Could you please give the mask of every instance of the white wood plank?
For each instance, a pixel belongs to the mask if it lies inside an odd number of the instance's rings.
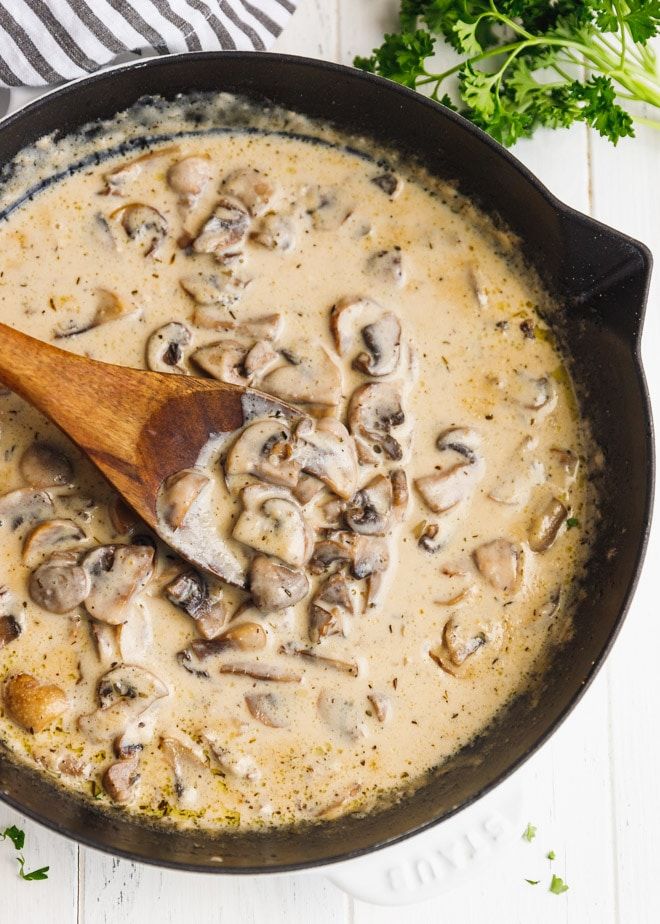
[[[18,874],[15,849],[9,840],[0,841],[0,922],[23,922],[27,924],[42,924],[47,920],[56,924],[77,924],[78,872],[78,848],[76,844],[42,827],[0,804],[0,831],[14,824],[25,832],[25,844],[23,852],[26,872],[46,866],[50,866],[48,879],[41,881],[22,881]]]
[[[296,12],[277,41],[272,51],[306,56],[334,61],[338,59],[337,25],[338,27],[337,0],[303,0],[298,6]]]

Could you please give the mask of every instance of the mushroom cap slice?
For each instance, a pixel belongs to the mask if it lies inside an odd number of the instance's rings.
[[[383,314],[384,310],[378,303],[366,297],[360,296],[347,296],[342,298],[332,306],[330,314],[330,328],[337,351],[341,357],[346,355],[354,343],[358,318],[364,315],[368,318],[376,319]]]
[[[296,445],[295,458],[301,461],[302,471],[319,479],[341,498],[347,499],[353,496],[357,486],[358,474],[358,459],[354,440],[342,423],[334,418],[326,417],[316,422],[309,418],[302,420],[296,430]]]
[[[230,196],[242,202],[247,208],[252,217],[259,217],[265,214],[271,206],[274,194],[272,185],[265,175],[255,168],[247,167],[237,169],[232,172],[222,181],[221,188]]]
[[[359,675],[359,669],[356,662],[351,662],[321,655],[316,648],[308,648],[290,643],[279,647],[279,654],[295,656],[307,659],[321,667],[326,668],[355,677]]]
[[[198,502],[205,488],[209,485],[211,480],[207,474],[198,469],[184,469],[168,477],[160,488],[159,504],[164,521],[171,529],[176,530],[183,526],[194,505]]]
[[[178,196],[181,204],[187,206],[193,205],[209,183],[213,175],[212,166],[209,157],[193,155],[179,160],[170,166],[167,173],[167,181],[169,186]]]
[[[19,465],[20,474],[31,487],[41,489],[51,487],[60,487],[71,484],[73,480],[73,467],[67,456],[57,447],[47,442],[39,441],[32,443],[22,454]]]
[[[318,698],[317,705],[319,714],[325,723],[335,732],[348,741],[357,741],[365,737],[367,733],[366,727],[362,717],[362,712],[357,706],[355,700],[347,699],[323,689]]]
[[[276,665],[259,662],[232,662],[223,664],[219,668],[221,674],[228,674],[239,675],[262,681],[292,683],[299,683],[302,679],[302,675],[290,669]]]
[[[85,601],[85,608],[91,617],[114,626],[123,623],[129,618],[131,605],[134,599],[147,583],[153,572],[154,549],[149,546],[135,545],[109,545],[99,547],[88,552],[83,561],[83,567],[92,585]]]
[[[230,273],[226,271],[215,273],[196,272],[183,277],[179,281],[180,286],[201,307],[195,311],[194,322],[196,326],[213,329],[229,329],[217,326],[221,323],[227,323],[226,312],[219,313],[218,306],[228,307],[239,299],[245,284]]]
[[[508,394],[509,400],[531,414],[534,420],[540,422],[553,411],[557,403],[558,397],[557,389],[551,377],[547,376],[535,377],[524,371],[516,370],[515,377],[510,385]]]
[[[22,557],[24,563],[29,567],[33,567],[44,555],[57,551],[66,551],[86,541],[87,537],[83,529],[71,519],[54,519],[44,521],[33,528],[26,538],[23,546]]]
[[[192,248],[195,253],[203,253],[212,254],[220,260],[231,251],[235,252],[241,250],[246,240],[250,225],[250,216],[243,202],[230,196],[222,196],[217,202],[211,215],[204,224],[200,232],[193,242]]]
[[[247,754],[237,754],[223,744],[218,735],[208,731],[202,736],[208,744],[212,754],[224,771],[240,779],[246,779],[252,782],[258,781],[261,777],[261,772],[254,760]]]
[[[267,635],[262,626],[253,622],[243,622],[231,626],[225,632],[213,639],[196,639],[190,644],[189,649],[199,660],[203,660],[227,650],[250,651],[256,651],[263,650],[267,643]]]
[[[384,457],[397,461],[403,457],[403,449],[400,442],[393,436],[391,431],[403,425],[405,416],[402,405],[402,392],[401,383],[387,382],[368,383],[357,388],[351,397],[348,412],[349,429],[355,438],[359,461],[365,464],[375,464]]]
[[[252,562],[250,570],[250,592],[253,600],[258,609],[264,613],[274,612],[296,604],[306,596],[309,591],[309,581],[304,572],[292,569],[263,555],[257,555]]]
[[[366,262],[366,272],[376,277],[382,282],[402,287],[406,281],[406,275],[403,264],[403,257],[400,246],[392,248],[380,250],[370,255]]]
[[[431,511],[441,514],[450,510],[458,504],[467,499],[483,474],[483,465],[457,463],[448,468],[432,474],[415,479],[414,484],[426,505]]]
[[[112,800],[119,804],[125,804],[131,801],[135,794],[137,784],[140,778],[139,767],[139,756],[136,752],[110,765],[105,771],[102,778],[103,787]]]
[[[164,737],[160,739],[159,747],[167,759],[173,771],[174,779],[174,789],[181,807],[190,808],[195,806],[199,799],[199,793],[197,788],[206,771],[205,765],[196,753],[175,737]]]
[[[187,373],[183,364],[184,354],[184,348],[191,343],[191,333],[188,327],[179,322],[171,322],[159,328],[151,334],[147,342],[146,355],[148,368],[153,371],[164,373]]]
[[[321,344],[304,341],[300,345],[300,351],[294,354],[290,351],[286,351],[287,364],[277,368],[266,376],[261,383],[261,389],[285,401],[303,404],[313,404],[325,406],[335,406],[340,402],[342,383],[340,370],[326,350]]]
[[[473,557],[478,570],[487,582],[498,591],[509,594],[516,590],[522,577],[522,550],[519,545],[515,544],[504,538],[497,538],[476,548],[473,553]]]
[[[0,650],[14,641],[22,634],[23,627],[20,621],[13,615],[8,614],[4,615],[0,615]]]
[[[217,380],[232,384],[245,385],[249,383],[249,377],[246,372],[245,363],[249,348],[244,344],[234,340],[227,339],[200,347],[191,355],[191,359],[206,373]]]
[[[243,430],[227,453],[224,465],[226,478],[244,475],[253,475],[267,482],[293,488],[297,483],[302,465],[293,455],[290,430],[287,423],[277,418],[266,418],[250,424]]]
[[[240,494],[244,508],[234,526],[232,534],[234,538],[257,551],[277,558],[294,567],[300,567],[308,560],[313,549],[313,534],[304,517],[300,506],[286,489],[273,486],[254,484],[244,488]]]
[[[375,716],[380,723],[384,723],[390,718],[392,711],[392,702],[390,697],[386,694],[374,691],[369,693],[367,697],[373,707]]]
[[[353,531],[365,535],[385,536],[390,528],[392,519],[393,499],[393,490],[391,478],[379,473],[372,479],[359,491],[354,495],[345,512],[346,523]]]
[[[28,586],[30,597],[37,605],[50,612],[61,614],[68,613],[86,600],[91,590],[91,579],[86,569],[78,564],[78,554],[71,551],[54,553],[31,573]]]
[[[52,517],[54,510],[53,501],[47,492],[30,488],[21,488],[0,496],[0,525],[9,524],[12,531],[24,524],[36,523]]]
[[[498,474],[487,496],[492,500],[507,506],[520,506],[526,503],[533,488],[545,482],[545,470],[543,465],[538,459],[530,458],[530,453],[537,447],[537,440],[526,437],[510,456],[507,460],[503,468]]]
[[[68,700],[63,690],[56,685],[43,683],[33,676],[25,673],[21,673],[10,678],[5,685],[4,696],[5,706],[11,718],[28,731],[34,733],[42,731],[47,728],[64,713],[68,706]]]
[[[389,543],[384,537],[366,536],[347,531],[336,531],[317,543],[310,564],[311,573],[320,574],[337,564],[350,563],[351,572],[356,579],[361,579],[386,570],[390,562]]]
[[[103,675],[99,681],[98,692],[100,708],[91,714],[79,716],[78,727],[92,742],[103,743],[119,738],[121,747],[126,750],[126,741],[122,738],[133,726],[134,721],[141,717],[159,700],[167,696],[169,691],[165,684],[151,672],[137,665],[121,664]],[[150,731],[154,728],[150,723],[147,727]]]
[[[366,351],[359,354],[354,361],[354,368],[368,375],[378,377],[388,375],[394,372],[399,364],[401,348],[401,327],[398,317],[392,312],[386,312],[380,319],[364,327],[362,333]]]
[[[288,711],[281,697],[271,693],[251,693],[244,696],[248,710],[253,717],[262,724],[274,728],[283,728],[288,727],[289,723]]]
[[[332,635],[346,635],[347,619],[354,614],[353,601],[349,585],[344,575],[337,573],[328,577],[315,593],[310,604],[310,613],[309,634],[311,642],[318,643],[322,638]]]
[[[194,621],[196,627],[202,638],[209,639],[216,638],[227,624],[228,614],[221,596],[217,593],[212,597],[210,593],[206,579],[198,572],[193,569],[189,569],[178,576],[166,586],[164,590],[165,594],[170,601],[185,611]]]
[[[557,498],[553,496],[540,506],[534,513],[528,529],[528,540],[530,548],[537,553],[545,552],[554,544],[560,529],[568,516],[568,511],[565,505]]]
[[[262,218],[256,230],[252,235],[252,240],[264,247],[271,250],[286,251],[292,250],[295,244],[295,236],[293,220],[290,216],[271,213]]]
[[[151,206],[141,203],[133,203],[122,207],[114,212],[111,217],[118,218],[129,239],[137,243],[145,257],[155,254],[166,236],[168,229],[168,222],[161,213]]]

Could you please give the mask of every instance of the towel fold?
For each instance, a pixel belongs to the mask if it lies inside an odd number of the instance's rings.
[[[295,0],[0,0],[0,86],[39,86],[64,82],[94,71],[111,62],[124,53],[154,50],[160,54],[176,52],[211,50],[267,50],[280,32],[295,8]]]

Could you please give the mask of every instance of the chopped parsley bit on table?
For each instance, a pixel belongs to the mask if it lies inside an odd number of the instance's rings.
[[[537,831],[537,827],[529,823],[526,828],[521,837],[528,842],[532,841],[536,835]]]
[[[540,880],[525,879],[527,880],[525,880],[528,884],[532,885],[536,885],[539,884]]]
[[[550,850],[547,855],[546,854],[548,860],[553,861],[556,859],[556,855],[554,851]]]
[[[549,888],[549,891],[554,894],[558,895],[568,891],[569,888],[559,876],[553,875]]]
[[[22,854],[18,854],[17,860],[19,867],[19,875],[21,879],[28,881],[35,881],[48,879],[49,866],[44,867],[25,873],[25,859]],[[25,832],[13,825],[0,832],[0,838],[11,840],[16,851],[22,850],[25,842]]]
[[[0,835],[4,839],[10,839],[17,851],[23,849],[25,838],[25,833],[14,825],[12,825],[4,830]]]

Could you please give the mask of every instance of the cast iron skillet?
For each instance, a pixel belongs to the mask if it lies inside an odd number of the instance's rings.
[[[521,238],[527,257],[566,308],[565,329],[576,377],[588,399],[586,409],[606,456],[603,490],[608,503],[587,581],[588,592],[575,615],[576,634],[568,649],[558,656],[536,696],[520,697],[480,739],[449,762],[416,793],[395,806],[365,818],[350,817],[299,833],[226,835],[214,839],[143,826],[118,813],[106,814],[48,784],[36,773],[15,764],[0,752],[0,792],[8,804],[51,828],[88,845],[137,860],[188,870],[237,873],[298,869],[353,857],[409,836],[450,816],[496,786],[550,736],[580,697],[604,659],[620,627],[638,577],[648,533],[653,485],[653,452],[650,407],[639,356],[639,341],[651,266],[650,252],[641,244],[570,209],[555,199],[514,157],[461,117],[407,89],[351,69],[308,59],[269,54],[197,53],[149,60],[65,87],[8,118],[0,128],[0,164],[11,160],[22,147],[53,131],[69,132],[94,119],[107,119],[146,94],[169,96],[192,90],[225,90],[269,101],[368,135],[420,158],[432,173],[454,181],[486,211],[502,219]]]

